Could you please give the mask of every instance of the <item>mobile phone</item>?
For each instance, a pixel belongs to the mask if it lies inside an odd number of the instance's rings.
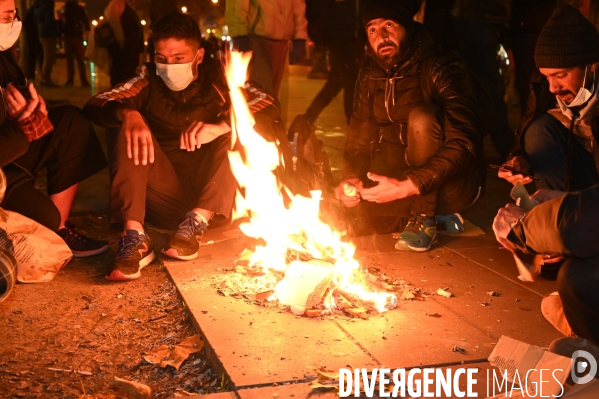
[[[30,100],[31,96],[28,87],[27,82],[26,80],[24,84],[20,84],[15,82],[10,82],[2,87],[6,90],[7,85],[10,84],[14,86],[23,96],[26,100]]]
[[[492,164],[488,165],[492,168],[497,169],[504,169],[509,171],[515,174],[520,174],[524,176],[525,177],[529,177],[534,180],[538,180],[538,177],[535,176],[530,174],[525,173],[514,168],[510,166],[504,165],[499,165]]]

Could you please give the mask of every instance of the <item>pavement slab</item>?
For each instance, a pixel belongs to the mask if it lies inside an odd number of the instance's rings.
[[[377,267],[393,278],[401,278],[431,295],[424,301],[399,301],[399,309],[373,316],[368,320],[348,320],[342,317],[311,319],[249,304],[243,301],[219,295],[210,284],[210,278],[233,266],[243,249],[253,247],[256,241],[239,235],[236,227],[230,225],[209,231],[204,240],[213,244],[203,245],[200,257],[194,261],[182,262],[163,259],[166,266],[204,337],[215,361],[220,364],[235,388],[243,392],[243,388],[305,381],[310,375],[307,366],[325,366],[332,369],[349,366],[371,368],[385,366],[391,368],[448,365],[485,361],[502,334],[536,345],[545,346],[560,335],[543,318],[540,311],[541,294],[506,275],[515,273],[515,268],[507,266],[493,270],[482,257],[497,245],[484,238],[469,238],[481,242],[480,254],[474,253],[479,248],[453,247],[459,240],[442,238],[436,248],[425,254],[397,252],[393,247],[395,241],[391,235],[363,237],[357,240],[356,256],[365,267]],[[453,295],[450,299],[435,295],[438,288],[447,288]],[[464,349],[464,353],[451,351],[456,345]],[[500,296],[490,296],[487,291],[495,291]],[[495,263],[508,263],[501,258]],[[478,255],[479,261],[470,260]]]

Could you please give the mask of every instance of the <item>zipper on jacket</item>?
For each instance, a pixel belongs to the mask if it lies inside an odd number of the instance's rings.
[[[184,91],[181,92],[183,99],[183,103],[186,104],[186,100],[185,96]],[[186,123],[189,123],[189,117],[187,113],[186,112],[185,119]]]

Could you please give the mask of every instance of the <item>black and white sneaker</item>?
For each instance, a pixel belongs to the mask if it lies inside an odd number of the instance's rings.
[[[108,241],[102,240],[96,240],[85,236],[75,230],[75,226],[67,220],[64,227],[58,230],[57,233],[65,242],[71,250],[74,257],[88,257],[104,253],[109,250],[109,245]]]

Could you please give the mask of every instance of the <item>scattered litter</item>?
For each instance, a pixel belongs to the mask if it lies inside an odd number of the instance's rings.
[[[436,318],[440,318],[441,316],[440,314],[435,312],[436,313],[426,313],[427,316]]]
[[[440,288],[437,290],[437,294],[446,298],[448,298],[452,297],[452,293],[447,291],[448,290]]]
[[[452,352],[456,352],[459,353],[464,354],[466,353],[466,349],[463,348],[457,345],[456,345],[452,348]]]
[[[481,306],[485,307],[490,306],[490,303],[485,301],[486,302],[482,302],[481,305]]]
[[[200,339],[199,335],[194,335],[184,339],[181,343],[171,348],[167,345],[161,345],[154,348],[151,354],[144,357],[147,362],[153,364],[158,364],[162,367],[170,366],[178,370],[181,365],[192,353],[198,352],[204,347],[204,342]]]
[[[491,290],[487,290],[487,295],[491,296],[495,296],[496,297],[500,296],[500,294],[496,292]]]
[[[61,372],[74,373],[80,375],[88,376],[92,376],[94,374],[88,371],[78,370],[67,369],[53,368],[46,368],[51,371]]]

